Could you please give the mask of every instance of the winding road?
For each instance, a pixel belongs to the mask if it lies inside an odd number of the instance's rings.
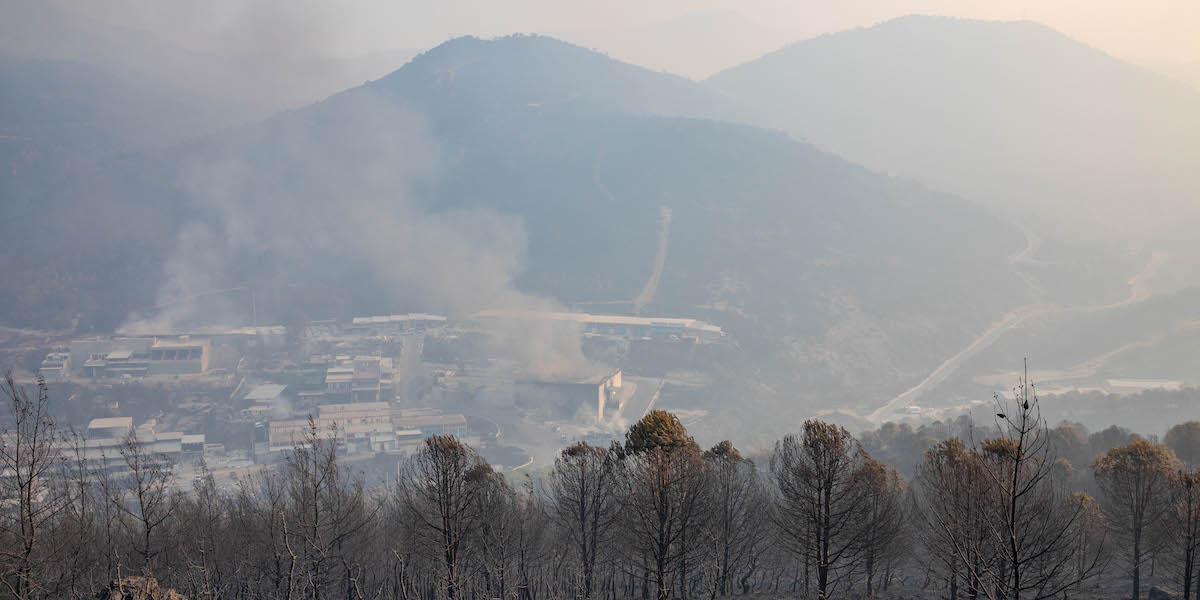
[[[991,326],[961,351],[945,361],[919,383],[891,400],[868,415],[867,419],[876,423],[882,422],[899,407],[911,405],[912,401],[943,382],[966,361],[980,351],[988,347],[1006,332],[1018,326],[1029,318],[1050,312],[1056,309],[1053,305],[1027,305],[1019,308],[1009,313]]]
[[[947,359],[918,384],[893,398],[865,417],[873,423],[882,423],[899,408],[911,405],[914,400],[942,383],[970,358],[991,345],[1006,332],[1015,328],[1032,317],[1058,312],[1095,312],[1113,310],[1144,301],[1152,295],[1147,284],[1170,258],[1168,254],[1153,250],[1150,259],[1141,271],[1128,280],[1129,294],[1125,299],[1109,304],[1063,307],[1052,304],[1035,304],[1018,307],[993,324],[961,351]],[[1010,264],[1022,263],[1034,263],[1032,255],[1040,241],[1027,231],[1027,247],[1010,259]]]
[[[658,245],[652,268],[652,273],[639,294],[633,301],[633,315],[641,314],[647,304],[653,299],[656,294],[665,264],[667,253],[671,220],[671,209],[663,205],[660,210],[660,227]]]

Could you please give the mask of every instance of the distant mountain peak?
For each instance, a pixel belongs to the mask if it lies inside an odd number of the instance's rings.
[[[436,118],[438,114],[473,115],[483,117],[508,111],[515,107],[527,107],[550,113],[679,116],[720,118],[732,114],[729,100],[697,83],[679,76],[653,71],[611,58],[604,54],[548,36],[535,34],[515,34],[491,39],[468,36],[452,39],[417,56],[403,67],[369,84],[369,88],[414,102]]]
[[[1007,215],[1027,221],[1033,214],[1050,228],[1091,239],[1097,237],[1124,239],[1132,231],[1153,232],[1162,216],[1183,208],[1185,214],[1200,216],[1193,199],[1200,190],[1200,177],[1192,166],[1200,160],[1200,97],[1186,86],[1113,57],[1042,24],[1029,21],[984,21],[912,14],[875,25],[805,40],[711,77],[706,84],[745,103],[756,124],[780,128],[819,147],[879,171],[900,174],[990,206]],[[1164,210],[1145,210],[1134,198],[1160,201]]]

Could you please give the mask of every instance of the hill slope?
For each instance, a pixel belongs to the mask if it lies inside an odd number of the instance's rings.
[[[93,157],[111,153],[172,145],[222,126],[225,122],[204,110],[199,104],[151,92],[132,85],[104,71],[78,62],[24,58],[0,54],[0,106],[5,107],[0,117],[0,136],[9,141],[22,140],[29,147],[81,157]]]
[[[787,33],[767,27],[749,20],[737,12],[720,10],[691,12],[662,21],[612,30],[556,31],[555,36],[592,48],[596,48],[617,59],[641,65],[656,71],[666,71],[697,80],[701,80],[722,69],[752,60],[792,39]]]
[[[126,266],[134,276],[143,264],[130,264],[118,249],[165,232],[157,219],[164,216],[161,207],[148,211],[137,205],[137,194],[108,193],[123,177],[140,181],[142,174],[128,171],[105,172],[100,163],[117,155],[159,149],[214,130],[226,123],[219,116],[189,99],[142,89],[99,69],[78,62],[34,59],[0,55],[0,199],[0,220],[13,224],[0,255],[7,283],[16,291],[0,303],[7,322],[40,327],[61,326],[81,311],[93,313],[111,300],[111,290],[86,292],[80,287]]]
[[[639,295],[655,270],[664,213],[671,214],[660,281],[647,313],[705,318],[724,327],[744,352],[726,368],[774,387],[773,399],[745,405],[744,419],[765,407],[813,412],[839,402],[866,408],[915,378],[1024,297],[1007,258],[1019,250],[1020,232],[971,204],[858,167],[778,133],[694,117],[728,110],[718,98],[693,82],[626,65],[552,39],[524,38],[452,41],[378,81],[299,110],[163,153],[114,160],[87,190],[128,199],[167,225],[139,238],[130,255],[148,260],[135,281],[118,277],[93,284],[94,288],[146,289],[147,274],[161,273],[140,305],[253,281],[260,320],[424,309],[459,316],[498,305],[540,308],[556,303],[628,301]],[[720,394],[759,395],[722,387]],[[539,350],[552,341],[529,339]]]
[[[1041,217],[1043,229],[1069,230],[1080,237],[1097,231],[1124,239],[1178,225],[1181,215],[1193,220],[1199,212],[1200,170],[1200,93],[1111,57],[1031,22],[984,22],[935,17],[905,17],[878,25],[803,41],[709,78],[708,85],[750,105],[753,122],[782,128],[801,139],[879,171],[901,174],[986,204],[1029,222]]]
[[[419,107],[443,128],[453,120],[473,125],[512,114],[596,116],[611,115],[647,115],[728,118],[736,114],[736,103],[686,78],[650,70],[614,60],[595,52],[550,37],[518,35],[488,40],[471,37],[457,38],[415,57],[407,66],[366,85]]]

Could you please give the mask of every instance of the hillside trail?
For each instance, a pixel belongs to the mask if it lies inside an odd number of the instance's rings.
[[[633,300],[633,314],[640,315],[648,304],[652,301],[656,294],[665,264],[667,253],[671,220],[671,209],[663,205],[660,209],[660,226],[658,244],[650,276],[639,295]]]
[[[866,416],[870,422],[879,424],[898,408],[911,405],[914,400],[943,382],[970,358],[991,345],[1006,332],[1015,328],[1032,317],[1058,313],[1083,312],[1091,313],[1115,310],[1145,301],[1152,296],[1148,283],[1170,258],[1168,254],[1155,250],[1142,270],[1128,280],[1129,292],[1127,297],[1117,302],[1105,304],[1064,307],[1049,303],[1020,306],[1006,314],[973,340],[968,346],[944,361],[919,383],[897,396]],[[1027,231],[1027,247],[1009,259],[1011,265],[1019,262],[1034,264],[1032,254],[1040,242]],[[1102,355],[1084,363],[1084,365],[1095,364],[1095,369],[1110,357]],[[1141,346],[1135,341],[1128,349]]]
[[[653,259],[651,273],[640,292],[633,300],[579,301],[571,304],[586,305],[631,305],[631,314],[640,315],[656,295],[665,265],[668,248],[672,212],[669,206],[660,206],[660,222],[656,253]],[[612,205],[616,205],[616,199],[613,193],[603,182],[600,176],[600,168],[604,153],[598,153],[593,168],[593,183],[607,198]]]

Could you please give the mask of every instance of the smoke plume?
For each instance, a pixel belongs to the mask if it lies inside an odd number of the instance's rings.
[[[299,312],[309,318],[346,318],[352,314],[422,311],[463,319],[482,309],[552,310],[555,302],[518,291],[513,282],[524,261],[526,235],[521,219],[477,205],[441,210],[434,198],[439,180],[451,176],[453,163],[424,116],[362,87],[300,111],[291,112],[189,148],[177,181],[187,197],[189,219],[178,235],[178,245],[164,263],[163,281],[153,310],[131,316],[121,329],[124,333],[152,333],[186,328],[241,325],[249,321],[248,291],[255,290],[260,300],[255,308],[261,321]],[[578,331],[497,325],[496,337],[515,360],[554,372],[577,372],[583,362]]]

